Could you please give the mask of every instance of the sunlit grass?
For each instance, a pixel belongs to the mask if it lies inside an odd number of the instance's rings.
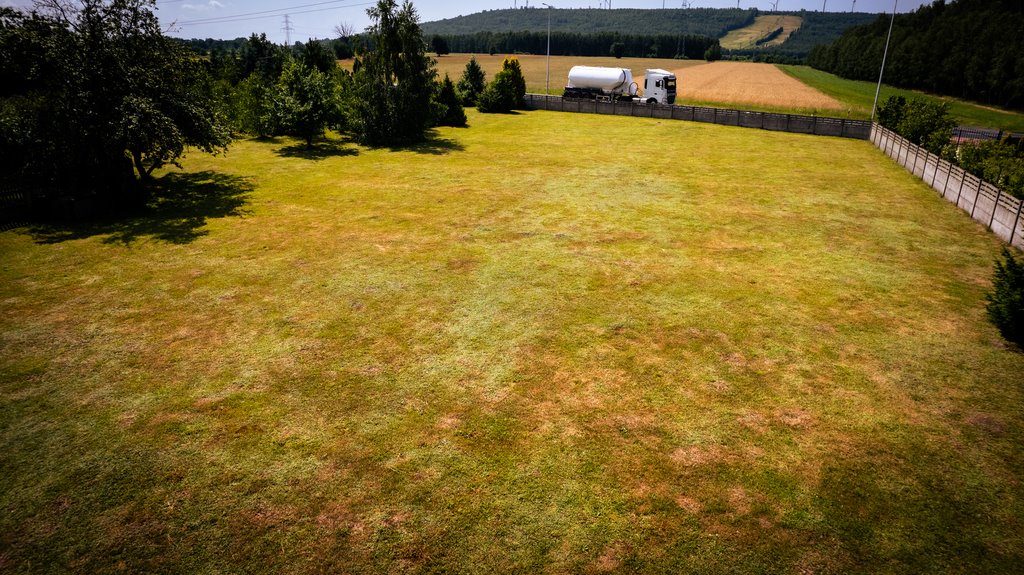
[[[611,571],[731,573],[1016,572],[1022,556],[1022,354],[1007,348],[984,318],[983,300],[999,241],[865,142],[647,119],[536,112],[486,116],[470,112],[470,129],[440,129],[432,143],[408,150],[366,149],[335,139],[308,152],[291,140],[239,142],[225,157],[189,156],[185,176],[165,175],[159,204],[129,222],[4,232],[0,242],[0,570],[15,572],[578,572]]]
[[[880,104],[893,95],[902,95],[907,98],[926,98],[947,103],[952,116],[962,125],[993,128],[1024,133],[1024,114],[947,97],[935,96],[916,91],[896,88],[883,84],[879,96]],[[801,81],[851,106],[854,113],[864,118],[870,118],[877,85],[872,82],[846,80],[834,75],[805,66],[780,65],[782,70]]]

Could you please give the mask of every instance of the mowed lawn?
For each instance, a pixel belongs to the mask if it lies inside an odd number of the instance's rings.
[[[225,157],[193,155],[166,176],[148,212],[124,222],[0,232],[0,572],[306,573],[313,572],[1013,573],[1024,562],[1024,354],[1007,347],[985,319],[983,299],[1000,246],[995,238],[865,142],[647,119],[532,112],[470,117],[471,129],[440,129],[431,143],[409,150],[367,149],[337,140],[308,152],[291,140],[238,142]]]

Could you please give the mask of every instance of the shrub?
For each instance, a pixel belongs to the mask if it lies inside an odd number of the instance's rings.
[[[988,302],[986,310],[990,319],[1006,340],[1024,346],[1024,262],[1014,256],[1009,249],[1003,248],[1003,261],[996,260],[993,282],[993,291],[985,295]]]
[[[436,107],[436,124],[442,126],[465,127],[467,122],[466,114],[456,93],[455,86],[446,73],[444,80],[440,83],[438,92],[435,98]]]
[[[477,107],[480,112],[489,113],[507,113],[515,109],[524,107],[525,101],[525,81],[518,60],[514,57],[506,58],[503,64],[503,69],[496,74],[494,79],[485,89],[478,99]]]
[[[722,52],[720,44],[716,42],[705,51],[704,55],[704,59],[710,62],[717,61],[722,59]]]
[[[476,105],[477,99],[486,87],[486,75],[473,56],[471,58],[467,63],[462,76],[457,85],[457,90],[460,96],[463,105],[472,107]]]

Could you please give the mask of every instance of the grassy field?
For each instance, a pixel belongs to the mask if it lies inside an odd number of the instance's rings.
[[[793,15],[768,15],[756,17],[754,24],[740,29],[730,31],[720,42],[723,49],[734,50],[748,49],[757,47],[757,42],[781,27],[783,31],[778,37],[764,44],[765,48],[783,44],[793,32],[801,27],[803,21],[801,17]]]
[[[883,84],[879,97],[880,103],[892,95],[902,95],[908,98],[921,97],[947,102],[951,113],[961,125],[994,128],[1024,133],[1024,114],[971,103],[947,97],[934,96],[915,91],[895,88]],[[846,80],[833,75],[804,66],[779,65],[783,71],[804,83],[847,104],[856,114],[865,118],[870,118],[876,88],[876,84],[872,82]]]
[[[440,129],[430,143],[404,150],[368,149],[335,139],[308,151],[293,140],[241,141],[224,157],[190,156],[181,171],[167,172],[148,210],[124,221],[0,232],[0,572],[323,573],[431,572],[862,573],[1017,573],[1024,558],[1024,355],[1004,345],[982,310],[998,240],[865,142],[647,119],[535,112],[487,117],[470,112],[470,129]]]
[[[761,63],[720,61],[691,67],[677,71],[678,83],[678,103],[692,105],[705,102],[714,103],[727,102],[730,107],[776,111],[799,111],[817,115],[846,116],[850,111],[843,103],[814,89],[782,72],[774,65]]]

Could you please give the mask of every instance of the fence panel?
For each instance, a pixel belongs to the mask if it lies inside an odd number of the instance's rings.
[[[567,100],[560,97],[526,94],[526,107],[530,109],[683,120],[760,129],[870,140],[872,127],[870,122],[827,117],[807,116],[680,105],[649,104],[633,102],[599,102],[592,100]]]
[[[997,187],[934,155],[875,123],[868,137],[871,142],[888,156],[921,179],[946,199],[968,213],[975,220],[985,225],[998,237],[1012,245],[1024,248],[1024,201],[1005,194]]]

